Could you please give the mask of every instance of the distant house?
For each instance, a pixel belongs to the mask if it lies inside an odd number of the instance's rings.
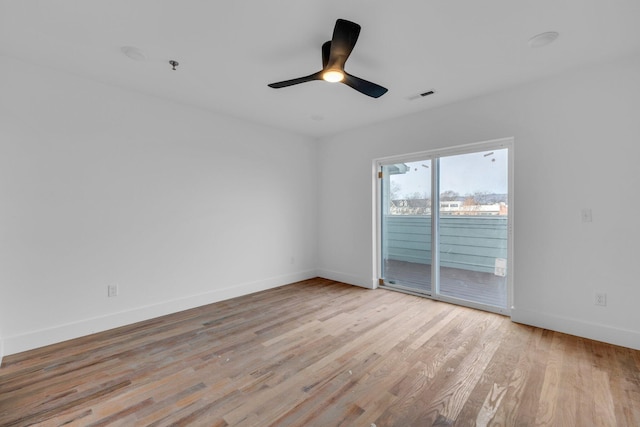
[[[495,215],[506,216],[509,211],[507,204],[502,202],[483,204],[471,204],[465,200],[444,200],[440,202],[440,213],[444,215]],[[397,199],[390,202],[389,215],[431,215],[431,199]]]
[[[454,212],[458,212],[463,206],[463,201],[457,200],[452,200],[450,201],[441,201],[440,204],[440,212],[446,214],[450,214]]]
[[[463,200],[440,201],[440,213],[444,215],[463,215],[506,216],[508,213],[508,207],[506,203],[502,202],[487,204],[470,204]],[[394,215],[431,215],[431,199],[397,199],[390,202],[389,214]]]
[[[389,212],[392,215],[430,215],[431,211],[431,201],[428,199],[400,199],[396,200],[392,200]]]
[[[450,207],[449,211],[445,211],[441,204],[441,212],[446,212],[452,215],[477,215],[506,216],[508,213],[508,208],[507,204],[503,202],[488,204],[468,204],[464,203],[460,206],[456,208]]]

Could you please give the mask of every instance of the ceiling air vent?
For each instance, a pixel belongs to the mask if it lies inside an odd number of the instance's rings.
[[[416,95],[413,95],[408,98],[410,100],[414,100],[418,99],[431,95],[435,94],[435,91],[433,90],[430,90],[423,92]]]

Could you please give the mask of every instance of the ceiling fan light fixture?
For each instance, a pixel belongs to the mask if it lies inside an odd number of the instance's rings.
[[[337,82],[341,82],[344,78],[344,74],[342,71],[338,70],[328,70],[323,73],[322,77],[325,81],[333,83]]]

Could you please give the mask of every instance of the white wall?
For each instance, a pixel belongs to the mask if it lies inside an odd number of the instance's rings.
[[[317,169],[315,140],[129,92],[0,56],[0,216],[0,322],[5,355],[97,331],[315,276],[317,253]],[[120,296],[107,298],[108,284],[119,284]]]
[[[640,288],[636,245],[640,240],[640,227],[637,216],[640,211],[638,152],[640,138],[640,59],[627,58],[586,68],[524,86],[364,128],[322,140],[319,149],[319,267],[320,275],[371,288],[375,278],[372,230],[372,161],[376,158],[513,136],[515,140],[515,211],[514,320],[586,337],[640,349]],[[607,307],[593,306],[595,290],[608,293]],[[593,223],[581,223],[580,208],[593,209]]]
[[[0,56],[0,348],[9,354],[132,322],[314,276],[318,264],[321,275],[370,288],[374,282],[372,161],[376,158],[510,136],[515,137],[515,320],[640,349],[640,313],[635,306],[640,297],[633,246],[640,238],[640,227],[634,218],[640,203],[635,195],[640,176],[634,155],[640,136],[640,59],[627,59],[572,72],[540,82],[350,132],[315,143],[309,139],[132,93]],[[594,290],[608,293],[608,307],[593,306]],[[593,208],[593,223],[580,223],[580,208]],[[106,298],[107,284],[118,283],[120,296]]]

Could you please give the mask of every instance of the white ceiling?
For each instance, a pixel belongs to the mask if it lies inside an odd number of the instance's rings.
[[[570,69],[624,55],[640,54],[640,0],[322,0],[0,0],[0,54],[97,80],[101,82],[257,122],[309,136],[320,137],[509,87]],[[389,92],[378,99],[369,98],[344,85],[316,81],[278,90],[267,87],[268,83],[311,74],[321,69],[321,44],[331,38],[336,18],[350,19],[362,26],[359,40],[345,67],[349,73],[389,88]],[[555,43],[543,48],[528,48],[527,39],[544,31],[558,31],[561,35]],[[148,59],[136,62],[121,53],[122,46],[137,46]],[[410,96],[435,88],[436,95],[409,101]],[[179,60],[178,71],[172,71],[168,60]]]

